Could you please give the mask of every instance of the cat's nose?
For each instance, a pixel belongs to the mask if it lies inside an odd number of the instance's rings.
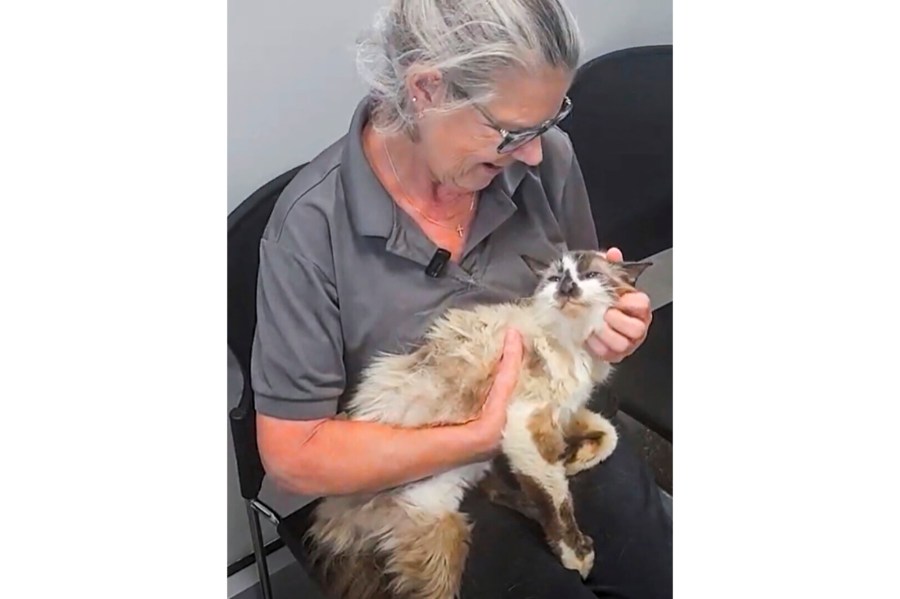
[[[567,277],[560,282],[559,289],[560,294],[571,297],[572,296],[577,295],[578,289],[574,281]]]

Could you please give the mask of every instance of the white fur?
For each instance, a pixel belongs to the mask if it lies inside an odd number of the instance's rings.
[[[477,484],[488,470],[490,466],[489,462],[481,462],[445,472],[428,479],[408,485],[397,495],[399,500],[424,512],[437,516],[450,512],[458,510],[464,494],[467,489]]]
[[[587,578],[593,566],[595,555],[593,550],[583,559],[578,558],[575,552],[564,543],[558,543],[558,549],[560,552],[560,558],[563,565],[567,568],[573,570],[578,571],[582,578]]]

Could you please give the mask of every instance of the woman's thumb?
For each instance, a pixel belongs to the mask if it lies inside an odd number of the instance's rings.
[[[523,357],[523,348],[522,339],[520,333],[514,329],[510,329],[506,333],[504,340],[503,352],[499,363],[493,386],[492,393],[498,393],[502,396],[506,397],[512,392],[518,379]]]

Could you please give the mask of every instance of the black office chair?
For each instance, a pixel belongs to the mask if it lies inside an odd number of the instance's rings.
[[[265,516],[275,527],[281,540],[305,567],[300,557],[302,542],[289,524],[303,509],[284,518],[258,498],[265,473],[258,451],[256,432],[254,397],[250,381],[250,357],[256,322],[256,295],[260,240],[277,199],[304,164],[283,174],[257,190],[228,216],[228,346],[239,365],[244,382],[240,402],[229,413],[230,426],[235,452],[241,493],[246,503],[255,558],[264,599],[272,599],[272,592],[259,516]],[[305,599],[325,599],[324,594],[304,568],[301,573],[299,596]]]
[[[625,49],[595,58],[579,68],[569,94],[574,108],[561,125],[570,137],[576,151],[593,206],[595,225],[602,244],[621,248],[628,259],[640,259],[672,247],[672,45],[661,45]]]
[[[595,58],[580,67],[570,91],[574,109],[560,125],[570,136],[585,179],[599,240],[604,247],[619,247],[627,259],[638,260],[672,248],[672,45],[659,45],[625,49]],[[669,494],[672,490],[672,303],[654,310],[654,319],[646,340],[640,349],[618,367],[609,392],[630,425],[628,431],[656,473],[657,481]]]

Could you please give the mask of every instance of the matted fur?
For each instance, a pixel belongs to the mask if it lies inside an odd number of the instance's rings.
[[[571,252],[541,270],[542,281],[531,298],[518,302],[447,311],[429,330],[421,347],[408,355],[378,356],[364,373],[359,388],[347,407],[348,418],[411,427],[461,423],[476,418],[488,391],[506,332],[512,326],[522,334],[527,357],[511,399],[501,449],[518,484],[515,489],[494,488],[493,497],[538,519],[547,534],[548,543],[564,565],[586,576],[593,564],[592,542],[577,529],[566,477],[604,460],[614,449],[617,438],[614,427],[603,417],[584,409],[594,387],[610,376],[610,366],[593,358],[585,347],[586,338],[601,327],[606,310],[624,290],[630,289],[643,265],[635,267],[609,263],[600,252]],[[308,535],[320,574],[333,596],[348,599],[371,599],[388,596],[415,599],[451,599],[457,595],[470,539],[470,525],[459,509],[464,493],[489,473],[490,462],[467,465],[417,482],[374,494],[325,498],[316,509]]]

